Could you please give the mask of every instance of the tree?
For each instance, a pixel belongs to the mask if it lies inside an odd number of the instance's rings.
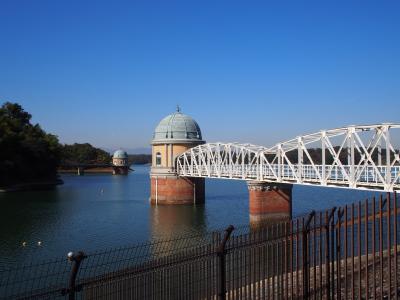
[[[20,104],[7,102],[0,107],[0,186],[5,186],[10,184],[47,179],[55,179],[57,176],[57,169],[60,159],[60,147],[57,136],[47,133],[41,128],[39,124],[31,124],[31,115],[22,108]]]
[[[87,143],[81,144],[76,143],[72,145],[64,145],[61,150],[62,156],[62,164],[68,165],[69,164],[74,164],[78,163],[87,164],[107,164],[111,162],[111,155],[105,151],[98,148],[93,147],[91,144]]]

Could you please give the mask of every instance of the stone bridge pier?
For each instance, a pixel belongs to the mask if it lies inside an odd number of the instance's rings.
[[[249,199],[249,203],[250,223],[252,227],[257,227],[285,220],[289,220],[292,216],[292,184],[273,183],[253,181],[248,181]]]

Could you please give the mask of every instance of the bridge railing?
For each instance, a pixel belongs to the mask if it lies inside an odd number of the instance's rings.
[[[179,176],[194,177],[224,178],[244,180],[273,181],[293,183],[314,183],[323,185],[320,178],[325,178],[325,185],[349,185],[349,176],[352,167],[348,165],[340,166],[332,166],[329,169],[322,165],[303,165],[300,167],[297,165],[292,166],[286,165],[272,164],[268,166],[252,165],[241,165],[210,165],[209,166],[201,165],[195,168],[185,165],[177,169]],[[387,178],[387,166],[366,166],[365,168],[359,169],[355,172],[357,180],[357,186],[376,187],[382,186],[382,178]],[[400,187],[400,166],[393,166],[390,170],[390,181],[393,182],[393,187],[399,189]],[[277,176],[278,172],[280,175],[280,180]],[[325,169],[325,175],[322,174]]]

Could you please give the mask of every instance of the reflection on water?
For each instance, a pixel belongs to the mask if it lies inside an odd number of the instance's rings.
[[[18,192],[5,194],[0,193],[0,269],[32,261],[65,256],[67,252],[81,250],[88,252],[168,238],[180,237],[185,234],[203,234],[212,230],[224,228],[230,224],[237,225],[249,224],[248,205],[248,194],[246,182],[231,180],[206,180],[206,204],[199,206],[151,206],[149,202],[150,184],[148,166],[135,166],[135,171],[127,176],[119,176],[87,174],[83,176],[63,175],[64,184],[51,191]],[[371,192],[355,192],[350,190],[295,186],[293,190],[293,215],[303,214],[313,209],[320,210],[330,207],[364,199],[371,196]],[[21,245],[26,241],[26,247]]]
[[[197,245],[202,242],[198,241],[198,239],[207,232],[205,205],[186,205],[176,206],[160,205],[158,206],[152,206],[150,210],[151,236],[152,243],[162,240],[161,244],[156,243],[152,248],[152,253],[154,257],[159,257],[176,253],[174,250]],[[191,240],[181,239],[182,236],[188,236],[187,235],[199,237]]]
[[[203,234],[206,230],[206,222],[205,205],[191,205],[173,206],[161,205],[159,206],[152,206],[150,210],[151,233],[153,240],[166,239],[171,239],[181,237],[182,235],[193,234]]]

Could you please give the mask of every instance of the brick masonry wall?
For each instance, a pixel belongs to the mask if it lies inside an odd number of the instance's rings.
[[[153,176],[151,179],[151,203],[156,205],[156,197],[158,204],[199,204],[204,203],[205,199],[205,180],[202,178],[187,178],[171,176],[161,176],[157,177]],[[157,192],[157,198],[156,195],[156,190]]]
[[[292,212],[292,185],[284,184],[275,184],[252,182],[248,182],[249,196],[249,205],[250,221],[255,222],[274,221],[291,218]]]

